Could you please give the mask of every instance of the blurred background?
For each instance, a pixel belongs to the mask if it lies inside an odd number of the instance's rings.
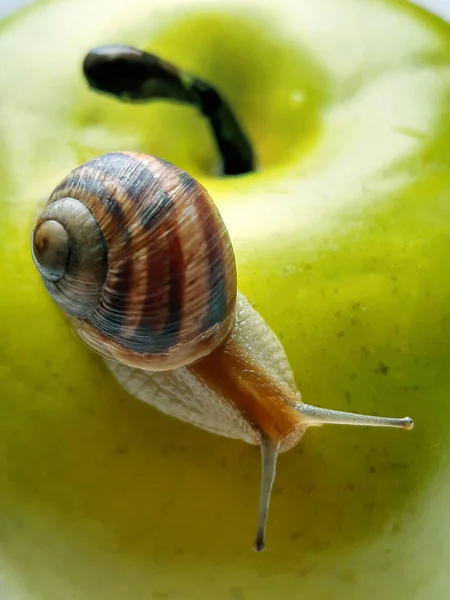
[[[449,20],[450,20],[450,0],[414,0],[415,3],[426,8],[431,11]],[[37,0],[0,0],[0,17],[4,16],[14,10],[31,3]]]

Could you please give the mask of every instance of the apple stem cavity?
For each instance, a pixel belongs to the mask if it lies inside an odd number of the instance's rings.
[[[311,426],[329,424],[365,426],[384,427],[393,427],[408,430],[413,428],[413,421],[410,417],[398,418],[380,417],[321,408],[302,403],[293,405],[293,408],[305,417],[305,425]]]
[[[208,83],[153,55],[128,46],[113,45],[95,48],[88,53],[83,62],[83,73],[91,88],[112,95],[121,100],[134,102],[164,99],[194,106],[208,119],[222,159],[222,170],[224,175],[235,175],[244,174],[255,170],[255,159],[252,146],[230,107],[217,90]]]

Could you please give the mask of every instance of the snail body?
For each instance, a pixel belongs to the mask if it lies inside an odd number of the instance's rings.
[[[262,378],[261,373],[270,374],[267,378],[278,382],[278,393],[283,393],[286,398],[295,398],[299,403],[300,395],[296,388],[293,375],[283,348],[278,339],[257,312],[252,307],[244,295],[238,292],[236,307],[236,325],[216,357],[215,352],[197,363],[169,371],[150,372],[110,360],[106,361],[108,367],[123,388],[136,398],[154,406],[164,413],[216,434],[245,441],[252,444],[259,444],[261,440],[261,420],[268,421],[264,427],[266,431],[277,423],[277,419],[261,413],[264,408],[274,410],[274,403],[267,403],[267,392],[258,394],[256,386],[251,391],[251,406],[246,408],[243,401],[248,380],[242,377],[242,363],[252,366],[260,379],[260,388],[267,384],[266,377]],[[285,428],[280,450],[285,450],[295,444],[302,432],[297,415],[291,415],[288,423],[284,424]],[[251,360],[255,348],[259,349],[258,361]],[[233,396],[237,397],[241,402],[232,401]],[[225,373],[226,381],[221,381]],[[252,409],[260,414],[253,414]]]
[[[373,417],[318,408],[303,403],[282,344],[261,316],[238,290],[234,251],[225,225],[208,192],[187,173],[160,158],[129,152],[116,152],[93,159],[76,168],[55,188],[37,221],[32,234],[32,255],[47,291],[68,317],[77,336],[103,357],[111,373],[130,394],[168,414],[214,433],[260,445],[262,457],[260,503],[255,549],[262,550],[265,545],[265,528],[278,454],[291,448],[299,442],[308,426],[334,423],[412,428],[412,420]]]

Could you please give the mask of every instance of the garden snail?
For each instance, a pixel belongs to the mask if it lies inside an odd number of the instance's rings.
[[[32,255],[47,291],[68,316],[77,335],[104,358],[112,374],[129,393],[168,414],[220,435],[241,439],[261,447],[262,469],[259,512],[255,548],[261,551],[265,545],[265,528],[278,453],[288,450],[298,443],[308,426],[330,423],[412,428],[412,420],[365,416],[318,408],[303,403],[281,343],[263,319],[237,289],[235,257],[225,225],[207,191],[187,173],[164,160],[143,154],[116,152],[93,159],[76,168],[53,191],[32,232]]]

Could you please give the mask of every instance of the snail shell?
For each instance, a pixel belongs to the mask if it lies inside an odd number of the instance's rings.
[[[34,229],[32,244],[33,257],[46,288],[54,300],[72,319],[74,329],[82,339],[100,353],[126,364],[155,371],[171,369],[194,362],[212,352],[229,334],[234,323],[237,285],[235,259],[228,233],[214,204],[205,189],[187,173],[162,159],[142,154],[116,152],[93,159],[72,171],[54,190]]]

